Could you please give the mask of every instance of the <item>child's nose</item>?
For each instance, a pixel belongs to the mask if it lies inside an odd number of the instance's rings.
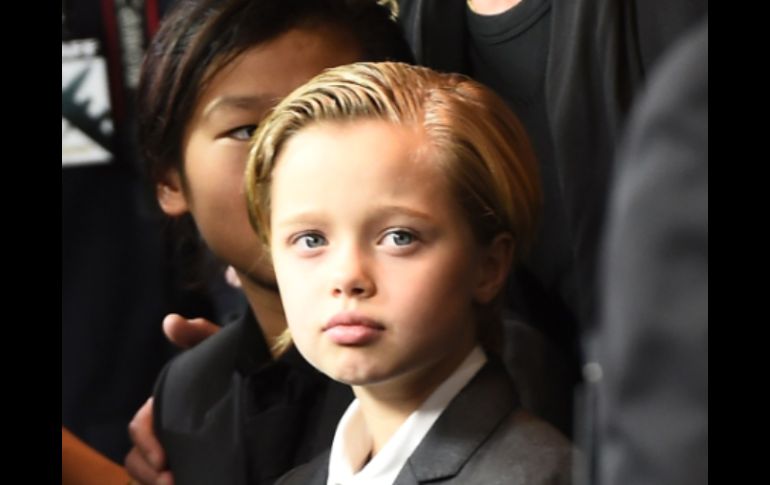
[[[339,253],[332,286],[332,291],[334,296],[342,296],[358,298],[367,298],[373,295],[376,291],[376,285],[368,270],[368,266],[366,256],[362,254],[360,250],[353,248],[349,250]]]

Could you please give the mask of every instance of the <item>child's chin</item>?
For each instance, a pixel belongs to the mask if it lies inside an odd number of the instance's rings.
[[[375,384],[385,379],[385,376],[382,376],[377,373],[370,370],[356,369],[349,369],[339,370],[335,372],[326,372],[327,375],[333,379],[341,383],[352,386],[365,386]]]

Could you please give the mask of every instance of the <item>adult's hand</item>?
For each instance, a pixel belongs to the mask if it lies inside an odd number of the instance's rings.
[[[129,424],[129,435],[134,445],[125,458],[125,464],[126,470],[133,480],[145,485],[173,485],[173,477],[167,466],[164,450],[154,433],[153,422],[153,399],[149,398],[137,412]],[[188,319],[178,314],[168,314],[163,321],[163,330],[169,340],[180,348],[189,348],[198,344],[219,330],[219,326],[203,318]]]
[[[219,326],[203,318],[195,318],[189,319],[177,314],[172,313],[166,316],[163,321],[163,330],[168,339],[177,346],[185,349],[193,347],[220,330]]]
[[[132,479],[144,485],[173,485],[173,478],[167,466],[164,450],[154,433],[153,424],[153,399],[151,396],[137,412],[128,427],[130,437],[134,445],[126,457],[125,462],[126,470]]]

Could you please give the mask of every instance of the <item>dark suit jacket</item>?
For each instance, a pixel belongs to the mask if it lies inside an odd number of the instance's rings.
[[[708,483],[708,23],[707,19],[664,57],[651,78],[648,89],[633,110],[614,182],[606,236],[605,285],[602,325],[595,339],[596,357],[604,372],[597,384],[599,399],[598,427],[599,477],[595,484],[660,484],[699,485]]]
[[[337,422],[353,397],[349,387],[331,381],[313,368],[292,348],[277,361],[272,361],[258,324],[248,311],[245,317],[225,327],[215,335],[179,356],[167,365],[158,379],[155,392],[154,421],[156,433],[165,449],[176,483],[183,485],[198,484],[225,484],[230,485],[271,483],[288,470],[307,461],[330,445]]]
[[[571,483],[571,445],[561,434],[548,424],[522,410],[514,387],[502,364],[491,359],[461,392],[453,399],[400,471],[394,485],[415,485],[420,483],[533,485]],[[325,485],[328,477],[329,451],[282,477],[277,483],[281,485]]]

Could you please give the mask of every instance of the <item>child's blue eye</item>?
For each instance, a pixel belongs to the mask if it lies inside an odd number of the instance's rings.
[[[322,236],[318,234],[304,234],[297,238],[294,242],[295,244],[299,244],[305,248],[310,249],[314,249],[322,246],[326,243],[326,239]]]
[[[248,141],[251,139],[257,128],[257,125],[253,124],[249,125],[245,125],[234,129],[228,132],[227,135],[229,137],[235,139],[239,141]]]
[[[407,246],[411,244],[415,241],[415,236],[411,233],[407,231],[403,230],[395,230],[386,234],[383,240],[384,243],[388,243],[392,244],[396,246]]]

